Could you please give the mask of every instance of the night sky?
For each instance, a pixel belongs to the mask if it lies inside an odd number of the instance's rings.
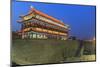
[[[78,38],[78,39],[87,40],[93,39],[95,35],[95,22],[96,24],[95,19],[95,6],[87,6],[77,5],[73,5],[65,4],[67,5],[63,4],[52,4],[44,3],[28,2],[12,2],[12,24],[11,22],[12,26],[12,30],[15,31],[16,31],[20,30],[21,26],[22,25],[16,22],[16,21],[20,19],[19,16],[22,15],[26,15],[30,10],[30,6],[32,6],[36,9],[53,17],[64,22],[64,23],[69,25],[71,29],[69,34],[71,35],[69,36],[74,36]]]

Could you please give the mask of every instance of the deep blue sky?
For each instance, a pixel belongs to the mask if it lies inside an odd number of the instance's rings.
[[[21,27],[19,23],[15,22],[20,19],[19,17],[20,15],[24,15],[28,13],[30,9],[30,6],[32,6],[38,10],[43,12],[60,20],[64,22],[64,23],[69,25],[71,29],[70,31],[70,35],[75,36],[79,39],[83,39],[88,40],[86,39],[90,40],[88,39],[93,39],[93,38],[95,35],[95,22],[96,24],[95,19],[95,6],[87,6],[75,5],[71,5],[65,4],[67,5],[63,4],[51,4],[43,3],[27,2],[12,2],[12,29],[13,31],[17,31],[20,30],[20,26]]]

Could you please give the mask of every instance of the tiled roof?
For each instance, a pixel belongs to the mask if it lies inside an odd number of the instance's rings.
[[[64,25],[64,23],[48,15],[35,9],[33,8],[31,8],[31,12],[32,11],[40,15],[52,20],[60,24]]]

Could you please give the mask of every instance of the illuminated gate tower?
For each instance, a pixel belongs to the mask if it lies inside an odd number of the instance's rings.
[[[31,8],[30,12],[26,15],[22,16],[20,16],[21,18],[22,19],[17,21],[20,23],[21,23],[22,27],[21,28],[21,32],[20,30],[21,34],[22,39],[28,38],[31,39],[55,39],[66,40],[68,38],[68,34],[69,26],[64,24],[64,23],[50,16],[39,11],[32,7]]]

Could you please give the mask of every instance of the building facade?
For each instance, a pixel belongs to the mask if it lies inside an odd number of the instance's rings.
[[[26,15],[22,16],[20,16],[21,20],[17,20],[19,21],[17,22],[21,24],[20,36],[21,34],[22,39],[28,38],[33,39],[55,39],[66,40],[68,38],[68,34],[69,26],[64,24],[64,23],[56,19],[55,18],[48,15],[35,9],[36,8],[31,7],[31,8],[30,12]]]

